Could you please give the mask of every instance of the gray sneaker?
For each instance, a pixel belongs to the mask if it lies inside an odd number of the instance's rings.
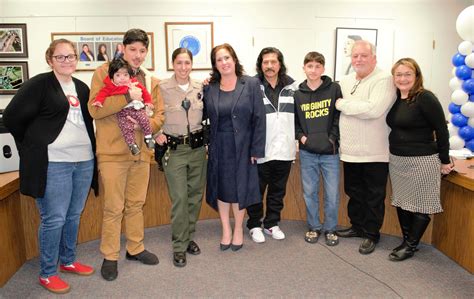
[[[335,232],[326,232],[325,237],[325,242],[327,246],[334,246],[338,245],[339,241],[337,235],[336,236]]]
[[[140,154],[140,149],[137,144],[133,144],[129,145],[129,148],[132,154],[132,155],[136,156],[136,155]]]

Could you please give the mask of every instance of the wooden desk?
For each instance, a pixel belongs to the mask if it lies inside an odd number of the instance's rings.
[[[433,221],[433,235],[432,242],[435,247],[455,261],[471,273],[474,273],[474,160],[459,160],[455,161],[455,171],[443,179],[441,187],[441,202],[445,212],[435,215]]]
[[[467,173],[467,179],[464,174],[453,174],[445,178],[442,185],[442,201],[445,212],[435,216],[423,237],[422,241],[429,244],[433,243],[437,248],[473,273],[474,233],[474,195],[472,169],[467,168],[467,162],[457,162],[457,168],[460,173]],[[4,285],[8,280],[22,265],[25,261],[38,256],[37,235],[37,230],[39,223],[39,215],[33,199],[19,194],[19,181],[17,172],[0,174],[0,266],[0,287]],[[157,170],[156,165],[152,165],[146,204],[144,208],[145,226],[150,227],[169,224],[171,203],[168,197],[167,187],[163,173]],[[287,187],[287,194],[285,198],[285,207],[282,213],[282,219],[306,221],[305,206],[302,191],[298,159],[292,168]],[[82,215],[78,239],[80,243],[100,238],[102,217],[102,210],[103,198],[94,196],[91,191]],[[386,234],[401,236],[396,211],[390,204],[391,187],[388,183],[385,204],[385,219],[381,231]],[[339,219],[339,225],[346,226],[350,225],[347,213],[347,206],[348,198],[343,191],[343,181],[341,172]],[[211,219],[218,218],[217,212],[210,208],[207,204],[203,203],[199,219]]]
[[[20,216],[22,215],[21,208],[21,203],[19,191],[19,179],[18,172],[9,172],[11,173],[0,174],[0,266],[0,287],[2,287],[8,280],[23,264],[26,260],[25,247],[25,233],[23,229],[22,220]]]

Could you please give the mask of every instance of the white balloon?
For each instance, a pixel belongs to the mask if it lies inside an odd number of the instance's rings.
[[[456,67],[453,67],[452,70],[452,75],[455,76],[456,76]]]
[[[458,52],[463,55],[468,55],[472,53],[473,48],[473,44],[469,41],[466,40],[466,41],[461,42],[458,47]]]
[[[468,123],[469,126],[474,127],[474,117],[470,117],[472,118],[469,118]]]
[[[465,142],[460,136],[453,136],[449,138],[450,148],[452,150],[459,150],[463,148],[464,148]]]
[[[471,102],[469,101],[467,102],[461,106],[461,113],[465,116],[470,118],[474,117],[474,102]]]
[[[448,129],[450,138],[452,136],[457,136],[458,134],[458,132],[459,128],[451,123],[448,123]],[[449,119],[451,119],[450,117]]]
[[[451,96],[451,100],[454,104],[458,105],[462,105],[467,102],[469,97],[467,93],[460,89],[458,89],[454,91]]]
[[[456,21],[456,28],[457,32],[462,39],[469,41],[474,42],[474,5],[471,5],[463,10],[459,15]]]
[[[465,59],[465,64],[471,68],[474,69],[474,53],[470,53],[472,54],[467,55]]]
[[[458,89],[461,89],[463,81],[456,77],[454,77],[449,81],[449,85],[452,91],[454,91]]]

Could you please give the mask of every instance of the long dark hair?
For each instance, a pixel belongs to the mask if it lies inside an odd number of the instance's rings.
[[[263,82],[264,78],[264,73],[262,69],[263,56],[267,54],[277,54],[277,57],[280,65],[280,69],[278,73],[278,79],[280,83],[284,78],[286,76],[287,70],[286,66],[284,62],[284,58],[283,55],[280,50],[274,47],[267,47],[262,49],[257,59],[256,65],[256,69],[257,73],[259,79]]]
[[[220,82],[221,78],[221,75],[217,69],[216,64],[216,54],[219,50],[223,49],[227,50],[233,59],[235,63],[235,73],[237,77],[241,77],[243,75],[244,71],[243,67],[240,63],[236,53],[230,44],[226,43],[224,43],[213,48],[211,52],[211,57],[212,71],[210,74],[211,77],[210,82],[212,83],[216,82]]]

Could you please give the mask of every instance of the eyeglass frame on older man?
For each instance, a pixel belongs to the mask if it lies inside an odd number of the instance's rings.
[[[356,92],[357,88],[361,82],[363,80],[358,80],[354,85],[352,89],[351,90],[350,94],[352,95]]]

